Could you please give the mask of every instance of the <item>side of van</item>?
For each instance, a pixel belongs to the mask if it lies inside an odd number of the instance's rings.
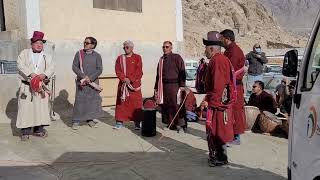
[[[290,118],[289,141],[288,176],[288,180],[320,180],[320,103],[320,76],[319,78],[320,70],[320,15],[318,17],[312,32],[301,63],[298,71],[297,69],[299,63],[298,58],[298,54],[296,50],[292,50],[286,53],[284,60],[282,74],[288,77],[297,77],[297,81]]]

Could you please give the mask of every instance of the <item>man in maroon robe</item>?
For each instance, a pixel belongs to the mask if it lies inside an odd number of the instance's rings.
[[[233,66],[236,76],[237,97],[236,101],[232,107],[233,114],[235,119],[234,120],[235,122],[233,127],[234,133],[234,140],[231,144],[240,145],[240,134],[244,134],[246,127],[246,121],[244,107],[244,90],[242,81],[244,74],[245,57],[243,52],[239,46],[235,43],[235,36],[233,31],[228,29],[227,29],[219,33],[223,36],[221,36],[221,40],[226,50],[223,54],[228,57],[230,60]]]
[[[201,58],[199,62],[199,66],[198,66],[196,78],[196,82],[195,86],[198,93],[203,94],[205,94],[204,79],[206,71],[207,63],[206,63],[204,58]]]
[[[172,53],[172,43],[169,41],[165,41],[162,47],[164,55],[160,58],[157,69],[157,73],[155,85],[154,90],[155,88],[155,94],[158,102],[156,103],[160,104],[162,111],[162,123],[168,124],[168,128],[172,130],[177,128],[178,132],[182,128],[186,131],[186,123],[182,115],[178,116],[174,119],[173,119],[177,112],[179,108],[177,101],[177,94],[179,90],[184,90],[186,78],[185,66],[184,61],[179,54]]]
[[[125,54],[118,56],[115,66],[115,70],[116,74],[119,79],[118,90],[117,95],[115,116],[116,122],[114,129],[120,129],[123,125],[123,121],[130,121],[130,120],[135,122],[135,129],[138,130],[140,129],[140,123],[142,116],[142,101],[141,84],[142,74],[143,76],[142,67],[142,60],[141,56],[133,52],[134,44],[130,41],[126,41],[123,43],[123,47]]]
[[[235,96],[234,92],[233,94],[235,88],[233,82],[232,65],[230,61],[226,56],[221,53],[221,49],[222,43],[220,40],[220,36],[219,32],[212,31],[207,33],[208,40],[203,39],[203,44],[207,46],[205,51],[206,57],[210,60],[207,71],[205,81],[205,85],[207,94],[204,100],[208,102],[208,114],[206,122],[206,128],[207,138],[209,150],[209,157],[208,161],[210,166],[218,166],[228,164],[228,158],[226,152],[225,144],[233,140],[233,123],[232,111],[230,111],[232,103],[235,100],[230,98]]]

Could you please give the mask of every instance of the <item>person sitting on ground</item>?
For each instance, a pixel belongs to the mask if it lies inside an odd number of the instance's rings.
[[[287,119],[290,116],[292,103],[293,102],[293,98],[295,87],[296,81],[294,80],[292,80],[288,86],[288,89],[289,93],[285,100],[282,103],[280,108],[280,112],[284,114]]]
[[[185,118],[186,120],[190,122],[194,122],[198,120],[198,118],[195,112],[196,112],[197,105],[196,98],[194,95],[194,94],[190,89],[186,88],[186,89],[183,93],[183,98],[184,100],[186,93],[187,95],[184,105],[186,111]]]
[[[208,103],[206,101],[202,101],[204,102],[201,102],[200,106],[196,109],[196,112],[199,120],[204,121],[206,121],[207,113]]]
[[[275,92],[276,96],[276,102],[278,106],[279,107],[280,107],[282,103],[283,103],[286,98],[288,94],[286,90],[286,88],[287,80],[285,79],[283,79],[280,84],[276,86]]]
[[[276,103],[272,95],[264,91],[264,83],[261,81],[255,81],[254,85],[252,87],[252,93],[249,99],[249,101],[248,105],[258,107],[260,111],[267,111],[272,113],[276,113],[277,112],[277,108]]]

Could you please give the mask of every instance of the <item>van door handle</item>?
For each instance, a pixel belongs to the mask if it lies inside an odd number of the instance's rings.
[[[302,95],[300,94],[295,94],[293,100],[296,105],[297,108],[299,109],[301,103],[301,99]]]

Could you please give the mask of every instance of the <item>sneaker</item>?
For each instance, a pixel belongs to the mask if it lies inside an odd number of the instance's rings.
[[[240,145],[241,144],[240,139],[240,135],[235,135],[234,140],[229,144],[234,145]]]
[[[79,123],[73,123],[72,126],[73,131],[74,130],[78,130],[79,128]]]
[[[183,126],[184,127],[178,126],[177,127],[177,133],[179,133],[181,129],[182,129],[184,133],[187,133],[187,127]]]
[[[141,128],[140,124],[136,124],[135,126],[135,130],[140,130]]]
[[[94,128],[98,128],[97,123],[93,121],[90,121],[87,123],[89,127]]]
[[[48,137],[48,131],[45,129],[44,128],[42,132],[36,132],[32,135],[39,137],[45,138]]]
[[[123,125],[121,124],[123,123],[117,122],[115,126],[112,128],[118,130],[122,128]]]
[[[210,167],[214,167],[226,165],[228,164],[228,161],[226,161],[212,160],[208,159],[208,164]]]
[[[21,137],[21,141],[28,141],[29,139],[29,135],[22,135]]]

